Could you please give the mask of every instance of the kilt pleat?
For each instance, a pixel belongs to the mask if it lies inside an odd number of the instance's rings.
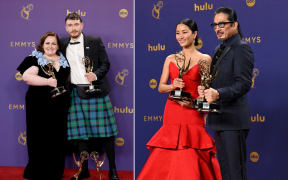
[[[73,88],[71,95],[71,105],[69,109],[68,120],[68,128],[67,130],[68,140],[78,139],[87,140],[90,138],[105,137],[109,137],[118,135],[118,131],[114,114],[112,105],[110,99],[108,95],[104,97],[98,97],[86,99],[82,99],[78,96],[76,88]]]

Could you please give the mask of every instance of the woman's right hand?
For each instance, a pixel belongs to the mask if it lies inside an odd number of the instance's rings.
[[[205,87],[203,86],[198,86],[198,87],[197,91],[198,89],[199,98],[204,98],[204,93]]]
[[[185,87],[185,84],[183,80],[184,79],[176,78],[173,80],[173,84],[171,85],[173,85],[173,89],[180,88],[181,89]]]
[[[47,80],[47,85],[53,87],[57,87],[57,80],[51,77],[48,79]]]

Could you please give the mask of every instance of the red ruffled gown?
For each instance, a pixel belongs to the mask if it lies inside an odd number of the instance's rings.
[[[205,128],[204,118],[202,114],[196,110],[184,107],[173,101],[168,99],[165,107],[163,121],[163,125],[155,135],[149,141],[146,146],[151,152],[151,153],[139,175],[136,180],[220,180],[222,179],[219,165],[216,156],[216,147],[214,142],[208,133]],[[198,98],[197,86],[200,84],[200,76],[198,72],[198,65],[196,65],[187,70],[189,71],[182,75],[185,82],[185,87],[183,90],[190,93],[193,98]],[[176,65],[172,61],[169,66],[169,74],[171,82],[179,76],[179,71]]]

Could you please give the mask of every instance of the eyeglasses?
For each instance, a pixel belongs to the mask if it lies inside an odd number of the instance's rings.
[[[211,26],[214,30],[217,26],[220,28],[224,28],[226,24],[235,23],[231,21],[228,22],[224,22],[214,23],[211,24]]]

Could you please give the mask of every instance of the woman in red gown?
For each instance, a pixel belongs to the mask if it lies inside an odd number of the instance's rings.
[[[164,112],[163,125],[155,135],[150,140],[147,144],[147,148],[151,151],[151,153],[139,175],[136,180],[221,180],[221,174],[218,162],[216,158],[216,147],[214,141],[207,132],[205,128],[204,115],[196,110],[191,108],[191,103],[184,101],[176,101],[168,98]],[[194,47],[198,45],[198,39],[197,34],[198,30],[197,25],[192,19],[184,19],[178,23],[176,30],[176,38],[183,50],[177,54],[173,54],[167,57],[165,61],[158,89],[160,93],[169,93],[173,90],[181,89],[186,92],[189,92],[193,100],[199,96],[197,90],[201,78],[198,69],[198,60],[206,60],[210,65],[211,61],[211,56],[201,53]],[[179,76],[179,68],[183,68],[182,79]],[[182,57],[179,56],[185,57],[185,61]],[[168,82],[170,78],[170,84]]]

